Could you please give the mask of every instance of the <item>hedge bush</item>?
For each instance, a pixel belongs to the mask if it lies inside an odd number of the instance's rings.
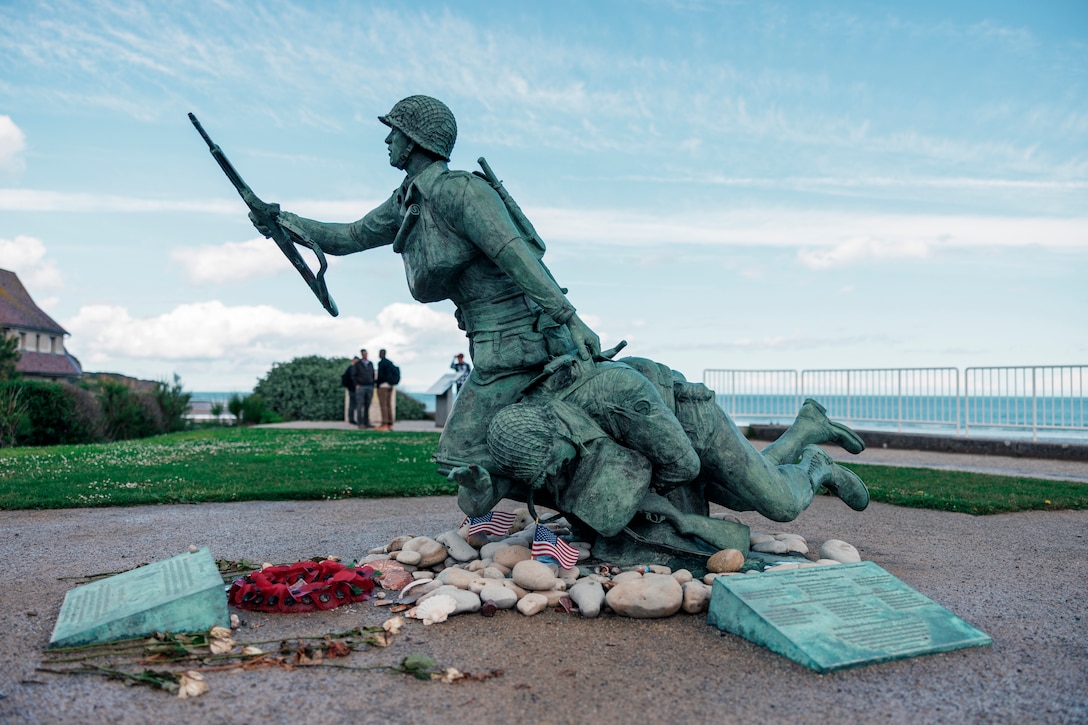
[[[350,363],[349,358],[337,357],[306,356],[296,358],[286,363],[278,363],[255,385],[254,394],[261,396],[269,409],[287,420],[340,421],[344,416],[344,389],[341,385],[341,376]],[[427,420],[425,405],[397,390],[396,415],[397,420]],[[242,422],[257,422],[248,420],[243,411]]]
[[[92,393],[74,386],[42,381],[19,380],[0,383],[0,400],[9,400],[14,394],[18,396],[19,410],[13,412],[16,419],[6,422],[13,435],[5,443],[30,446],[89,443],[106,440],[106,430],[99,403]]]
[[[0,445],[39,446],[102,442],[144,437],[186,429],[188,423],[185,417],[191,395],[182,391],[180,381],[171,386],[161,382],[154,384],[150,390],[140,391],[116,380],[100,379],[78,385],[32,380],[19,380],[0,382]]]
[[[276,363],[268,373],[257,382],[253,394],[261,396],[270,410],[289,420],[335,421],[343,418],[343,389],[340,382],[341,375],[350,363],[348,358],[327,358],[319,356],[297,357],[286,363]]]

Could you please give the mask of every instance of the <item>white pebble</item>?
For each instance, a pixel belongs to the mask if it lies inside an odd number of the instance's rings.
[[[481,601],[490,601],[494,603],[498,609],[511,609],[517,604],[518,598],[517,594],[511,589],[500,584],[490,584],[482,588],[479,594]]]
[[[526,616],[532,616],[546,609],[548,605],[548,600],[545,595],[534,592],[526,595],[518,601],[516,607],[520,613]]]
[[[683,591],[682,610],[687,613],[692,614],[697,614],[704,613],[708,611],[712,591],[711,587],[706,584],[696,581],[689,581],[683,584]]]
[[[849,543],[839,540],[833,539],[824,542],[819,551],[819,557],[822,559],[831,559],[843,563],[849,563],[860,562],[861,558],[857,549]]]
[[[758,552],[776,554],[785,554],[789,551],[787,544],[772,538],[768,541],[765,541],[752,545],[751,550]]]

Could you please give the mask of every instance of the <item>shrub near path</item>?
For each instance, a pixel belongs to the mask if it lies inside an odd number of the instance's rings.
[[[437,434],[230,428],[178,433],[145,439],[103,444],[0,450],[0,509],[118,506],[214,501],[331,499],[351,497],[387,497],[453,494],[456,487],[439,477],[431,457],[437,445]]]

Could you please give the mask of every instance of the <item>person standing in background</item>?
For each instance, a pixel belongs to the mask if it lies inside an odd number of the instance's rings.
[[[348,392],[348,420],[349,424],[355,425],[357,420],[356,409],[357,405],[356,382],[355,384],[354,366],[359,360],[358,356],[352,358],[351,362],[344,372],[341,377],[341,384]]]
[[[368,360],[367,350],[360,349],[360,359],[355,362],[353,367],[356,385],[356,398],[357,402],[356,423],[360,428],[369,428],[373,427],[370,422],[369,415],[369,409],[374,395],[375,372],[373,363]]]
[[[450,366],[458,376],[454,382],[458,393],[468,378],[472,369],[471,365],[465,361],[463,354],[459,353],[455,357]]]
[[[394,423],[394,414],[392,401],[395,387],[400,382],[400,369],[387,358],[387,351],[382,348],[379,352],[379,360],[376,379],[378,400],[381,412],[381,421],[380,430],[392,430]]]

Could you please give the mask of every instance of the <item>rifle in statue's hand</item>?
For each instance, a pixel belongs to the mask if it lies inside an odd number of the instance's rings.
[[[268,204],[259,199],[241,177],[218,145],[213,142],[193,113],[189,113],[188,117],[208,146],[210,152],[248,207],[255,222],[268,230],[268,235],[277,245],[303,278],[326,310],[333,316],[338,316],[338,310],[328,291],[324,277],[327,267],[325,255],[318,245],[303,235],[302,230],[295,228],[288,228],[279,221],[279,204]],[[320,267],[315,276],[295,247],[296,244],[308,247],[316,254]]]

